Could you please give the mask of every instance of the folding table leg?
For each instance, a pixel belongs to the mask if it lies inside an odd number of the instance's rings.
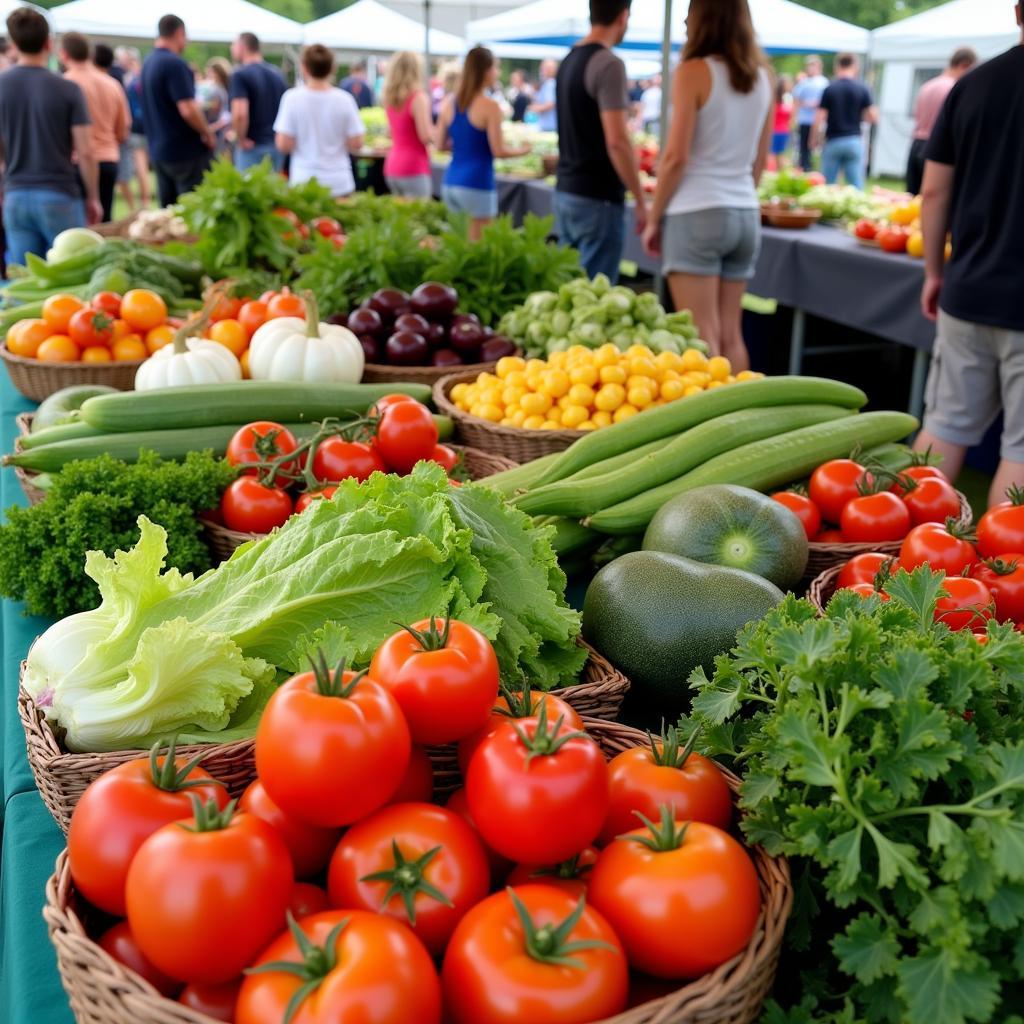
[[[798,376],[802,370],[804,350],[805,328],[805,313],[800,309],[794,307],[791,334],[791,344],[789,362],[789,374]]]

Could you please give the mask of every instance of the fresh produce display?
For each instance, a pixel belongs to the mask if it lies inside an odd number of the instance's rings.
[[[818,171],[805,173],[789,169],[776,172],[767,171],[762,175],[758,190],[760,201],[765,204],[795,202],[802,208],[820,210],[825,220],[853,221],[859,218],[877,216],[884,204],[862,190],[851,186],[828,185]]]
[[[390,127],[386,109],[379,106],[362,107],[359,112],[364,128],[364,146],[370,150],[377,150],[390,148],[391,144]]]
[[[128,227],[128,237],[133,240],[152,245],[174,240],[182,240],[188,236],[189,230],[185,221],[170,208],[153,210],[139,210]]]

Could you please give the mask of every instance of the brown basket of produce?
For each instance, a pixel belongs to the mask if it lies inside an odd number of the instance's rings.
[[[66,835],[73,809],[87,786],[104,772],[123,763],[146,756],[147,751],[127,750],[99,753],[70,753],[63,749],[58,737],[32,698],[23,688],[19,688],[18,709],[25,735],[28,760],[43,801],[61,829]],[[180,747],[177,754],[188,758],[204,752],[202,766],[225,785],[233,796],[240,796],[245,787],[255,778],[254,743],[251,738],[227,744],[208,744]]]
[[[837,590],[838,579],[843,567],[839,565],[819,574],[810,584],[807,594],[808,599],[820,613],[824,613],[827,605]]]
[[[428,384],[432,385],[442,377],[452,372],[452,367],[418,366],[397,366],[367,362],[364,367],[362,383],[391,383],[408,382]],[[459,372],[472,373],[474,376],[483,372],[494,372],[497,361],[467,364],[459,368]]]
[[[749,850],[760,881],[762,908],[757,928],[745,950],[715,970],[665,995],[593,1024],[754,1024],[773,983],[783,936],[793,899],[788,864],[784,858],[772,858],[759,846]],[[123,1024],[127,1021],[144,1021],[148,1024],[216,1024],[208,1017],[160,995],[148,983],[107,954],[88,934],[71,878],[66,850],[60,854],[46,888],[46,901],[43,912],[71,1009],[78,1024]],[[584,723],[608,757],[648,741],[644,733],[622,725],[590,719]],[[740,779],[722,769],[732,792],[737,793]]]
[[[46,493],[35,485],[33,481],[39,474],[28,471],[19,466],[13,468],[17,480],[30,505],[38,504],[44,500]],[[19,431],[19,437],[15,439],[14,446],[15,453],[23,450],[20,438],[30,433],[33,415],[28,413],[23,413],[16,416],[15,421]]]
[[[450,417],[455,423],[457,436],[470,446],[502,455],[520,464],[567,449],[577,440],[585,435],[586,431],[565,429],[551,430],[527,429],[500,425],[472,415],[457,408],[448,396],[456,384],[473,382],[478,374],[472,371],[461,371],[440,378],[433,386],[433,399],[438,412]]]
[[[47,362],[15,355],[4,346],[0,348],[0,356],[6,364],[12,384],[24,396],[34,401],[41,402],[55,392],[70,386],[86,384],[103,384],[122,390],[133,390],[136,372],[143,361],[127,361],[102,363],[82,362]]]
[[[211,518],[200,516],[200,521],[204,529],[205,539],[212,553],[222,561],[227,560],[239,546],[247,542],[261,539],[265,534],[248,533],[232,530]],[[465,469],[472,480],[480,480],[492,475],[514,468],[517,464],[499,455],[458,445],[450,445],[454,450],[461,455]]]

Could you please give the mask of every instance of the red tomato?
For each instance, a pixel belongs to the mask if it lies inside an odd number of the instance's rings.
[[[894,253],[905,253],[910,235],[905,229],[897,227],[885,227],[878,232],[877,239],[879,245],[885,252]]]
[[[913,528],[902,543],[899,566],[909,572],[921,565],[927,565],[934,571],[943,571],[949,576],[956,576],[970,571],[977,558],[973,545],[963,537],[955,526],[928,523]]]
[[[328,876],[328,890],[331,903],[338,908],[356,908],[387,915],[408,925],[432,955],[442,954],[459,920],[488,893],[490,874],[485,851],[475,831],[455,812],[427,803],[409,803],[390,805],[352,826],[343,836],[331,860]]]
[[[971,576],[985,584],[992,595],[994,601],[997,621],[1019,623],[1024,622],[1024,554],[1008,553],[997,558],[978,563],[971,571]]]
[[[846,503],[841,515],[841,530],[845,541],[857,543],[870,543],[902,540],[912,526],[910,513],[904,501],[889,491],[859,496]]]
[[[337,483],[346,479],[366,480],[373,472],[387,472],[387,467],[375,448],[366,443],[347,441],[335,435],[320,442],[313,457],[312,472],[318,481]]]
[[[487,638],[473,627],[456,620],[433,618],[400,630],[384,641],[373,657],[369,670],[372,677],[391,692],[405,716],[414,742],[429,744],[450,743],[468,736],[485,723],[498,695],[499,667],[493,648]]]
[[[187,817],[192,809],[190,794],[196,794],[203,801],[214,799],[222,808],[229,801],[225,789],[193,761],[174,756],[172,745],[163,756],[158,743],[149,757],[122,764],[106,772],[90,784],[79,800],[73,812],[67,837],[70,871],[77,890],[95,906],[119,917],[125,914],[125,882],[131,862],[143,842],[163,825]],[[202,786],[187,785],[201,780],[210,780]]]
[[[427,752],[423,747],[415,745],[411,749],[409,760],[405,775],[391,798],[393,804],[414,802],[421,803],[429,803],[433,797],[434,784],[433,765]]]
[[[855,584],[864,583],[873,585],[879,573],[885,568],[894,569],[896,560],[893,556],[875,552],[867,552],[855,556],[844,565],[838,576],[836,585],[838,589],[848,588]]]
[[[669,729],[658,739],[652,738],[649,746],[635,747],[618,754],[609,764],[610,810],[598,839],[599,846],[611,843],[620,835],[634,830],[641,824],[636,811],[651,819],[657,818],[661,805],[668,806],[679,820],[701,821],[727,830],[732,816],[731,794],[724,777],[714,762],[693,751],[692,746],[696,736],[681,750],[676,729]]]
[[[243,304],[243,298],[233,297],[221,290],[213,303],[209,317],[211,322],[217,322],[223,320],[237,320]]]
[[[982,516],[977,525],[977,548],[981,556],[986,558],[997,557],[1005,552],[1024,550],[1024,493],[1016,489],[1011,489],[1008,500],[989,509]]]
[[[102,948],[115,960],[143,978],[165,997],[174,998],[182,990],[182,983],[162,972],[149,961],[138,947],[127,921],[120,921],[107,930],[98,940],[98,945]]]
[[[995,607],[992,595],[987,586],[981,580],[965,577],[947,577],[943,585],[948,595],[939,598],[935,611],[935,620],[944,623],[952,630],[972,629],[984,626],[985,622],[993,616]]]
[[[903,484],[905,478],[918,482],[927,479],[939,479],[948,483],[950,482],[944,473],[935,466],[927,465],[914,465],[900,472],[890,490],[902,497],[906,490]]]
[[[105,312],[86,307],[73,314],[69,321],[68,334],[73,342],[82,349],[97,346],[110,346],[114,331],[114,318]]]
[[[445,1006],[454,1024],[578,1024],[615,1016],[625,1007],[628,989],[628,968],[620,941],[606,920],[582,899],[549,885],[526,885],[494,894],[473,908],[462,920],[449,945],[442,968]],[[552,963],[533,951],[540,947],[569,958],[569,964]]]
[[[823,519],[832,523],[839,523],[843,509],[848,502],[859,495],[858,486],[865,477],[864,467],[855,461],[848,459],[836,459],[825,463],[813,472],[810,480],[809,489],[810,498],[819,511]]]
[[[214,804],[204,806],[197,804],[196,818],[163,826],[142,844],[130,866],[126,887],[127,917],[140,949],[160,970],[183,981],[216,983],[234,980],[281,928],[294,881],[288,848],[273,828],[254,815],[217,810]]]
[[[121,309],[122,296],[118,293],[106,291],[97,293],[90,301],[89,304],[92,309],[100,311],[106,314],[113,319],[119,318]]]
[[[295,451],[297,442],[293,434],[279,423],[268,421],[255,421],[239,429],[228,443],[225,457],[230,464],[237,466],[247,466],[277,458]],[[280,473],[295,473],[297,468],[293,460],[281,464]],[[276,486],[287,487],[289,482],[286,477],[277,475],[273,482]],[[243,469],[243,475],[257,475],[258,469]]]
[[[334,218],[327,216],[321,216],[313,219],[309,225],[312,231],[317,231],[323,238],[329,238],[342,232],[341,224]]]
[[[308,965],[309,977],[323,980],[301,1000],[290,1024],[325,1024],[331,1022],[358,1021],[362,1024],[441,1024],[441,991],[438,976],[428,953],[408,928],[386,916],[358,910],[332,910],[308,917],[299,925],[294,923],[263,952],[257,963],[260,968],[288,964],[293,968]],[[262,970],[246,975],[239,995],[234,1024],[282,1024],[291,1001],[308,978],[286,970]],[[300,945],[295,933],[300,929],[307,939]],[[313,945],[308,955],[301,950]]]
[[[851,591],[864,598],[873,597],[878,597],[882,602],[886,602],[890,600],[890,596],[883,590],[877,590],[872,583],[862,582],[858,582],[838,589],[843,589]]]
[[[215,985],[191,984],[184,989],[178,998],[179,1003],[199,1013],[228,1024],[232,1024],[235,1017],[235,1007],[243,978],[239,978],[231,981]]]
[[[910,514],[913,525],[924,523],[945,523],[948,518],[957,518],[960,513],[960,502],[956,491],[948,481],[935,477],[926,477],[917,481],[911,489],[905,491],[902,498]]]
[[[267,303],[261,300],[252,300],[242,304],[237,315],[237,319],[242,325],[247,335],[250,339],[255,332],[267,319]]]
[[[398,402],[385,409],[378,424],[375,445],[387,466],[398,473],[409,473],[418,461],[430,459],[438,440],[437,427],[429,411],[418,402]]]
[[[267,320],[286,317],[294,317],[305,320],[305,304],[302,298],[292,293],[286,288],[280,292],[273,295],[267,303]]]
[[[539,717],[501,724],[477,749],[470,763],[465,787],[471,814],[484,841],[501,854],[519,863],[546,864],[564,861],[594,842],[606,819],[609,807],[608,769],[597,742],[583,732],[549,723],[543,705]]]
[[[404,777],[410,754],[409,731],[399,706],[388,690],[367,674],[328,670],[323,663],[313,671],[294,676],[275,691],[262,714],[256,734],[255,757],[257,772],[268,794],[279,807],[303,821],[329,828],[353,823],[387,803]]]
[[[300,920],[311,915],[328,910],[330,905],[327,894],[324,889],[319,886],[305,882],[296,882],[293,887],[288,909],[294,919]]]
[[[220,504],[220,512],[226,527],[236,531],[263,534],[284,523],[294,511],[291,497],[281,488],[264,486],[253,476],[242,476],[232,482],[223,493]]]
[[[317,874],[328,864],[341,832],[336,828],[327,828],[311,825],[284,812],[268,795],[261,781],[257,779],[248,786],[239,801],[239,809],[262,819],[276,831],[284,842],[290,853],[296,878],[306,878]]]
[[[726,832],[701,822],[674,822],[666,807],[657,826],[639,829],[611,843],[601,854],[591,873],[588,895],[591,904],[605,916],[623,943],[631,967],[657,977],[679,979],[697,977],[716,968],[744,949],[754,934],[761,908],[758,875],[745,849]]]
[[[878,224],[867,218],[862,218],[856,222],[854,230],[857,237],[868,240],[874,240],[878,234]]]
[[[458,455],[453,449],[446,445],[439,444],[434,447],[433,451],[428,460],[435,462],[442,466],[449,475],[454,470],[458,463],[459,459]]]
[[[469,809],[465,788],[461,786],[451,794],[446,802],[445,806],[466,821],[478,836],[485,850],[491,870],[492,883],[496,884],[505,879],[512,867],[512,862],[495,851],[479,836],[479,831]]]
[[[376,401],[369,409],[367,415],[372,418],[381,416],[388,407],[404,402],[414,402],[415,400],[409,395],[397,393],[393,393],[384,396]]]
[[[808,540],[814,540],[820,531],[822,522],[821,513],[811,499],[805,495],[792,491],[773,493],[772,499],[788,508],[799,518],[807,536]]]
[[[300,495],[296,500],[294,510],[295,514],[300,514],[312,505],[321,500],[330,499],[336,492],[337,488],[333,486],[328,486],[318,490],[305,492]]]
[[[506,880],[507,886],[517,886],[529,884],[542,884],[559,888],[577,898],[585,894],[590,872],[599,854],[595,847],[587,847],[581,853],[558,864],[550,866],[537,866],[521,864],[515,867]]]
[[[826,544],[844,543],[844,539],[842,531],[836,528],[828,528],[822,530],[815,539],[815,543]]]

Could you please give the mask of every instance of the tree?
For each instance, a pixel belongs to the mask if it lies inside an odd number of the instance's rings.
[[[939,5],[947,0],[796,0],[802,5],[819,11],[825,14],[871,29],[878,28],[891,22]]]
[[[270,11],[299,22],[307,22],[313,20],[315,13],[313,0],[259,0],[260,5]]]

